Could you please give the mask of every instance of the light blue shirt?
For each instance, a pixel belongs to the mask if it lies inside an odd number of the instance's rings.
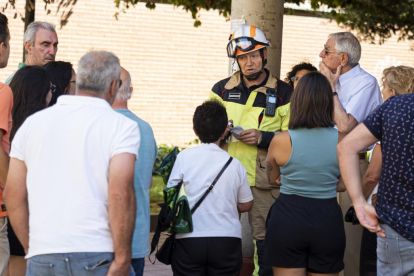
[[[360,124],[374,109],[383,103],[379,87],[376,78],[360,68],[359,64],[349,71],[339,77],[339,79],[335,87],[340,101],[347,114],[351,114]]]
[[[139,118],[129,110],[125,109],[116,109],[117,112],[137,122],[141,136],[141,145],[138,152],[138,159],[135,164],[134,184],[137,206],[136,219],[132,245],[132,259],[143,258],[150,253],[149,245],[150,223],[150,209],[149,196],[150,184],[152,176],[152,171],[157,154],[157,148],[152,129],[148,123]]]
[[[292,147],[291,155],[287,163],[280,167],[281,179],[282,186],[280,188],[280,192],[284,194],[320,199],[335,198],[337,194],[336,189],[338,178],[340,174],[336,149],[338,141],[338,131],[330,127],[322,127],[309,129],[304,128],[288,130],[291,139]]]

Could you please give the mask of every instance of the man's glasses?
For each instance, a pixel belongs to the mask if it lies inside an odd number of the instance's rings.
[[[336,53],[336,51],[329,51],[329,50],[326,45],[324,45],[324,49],[325,55],[328,55],[330,53]]]

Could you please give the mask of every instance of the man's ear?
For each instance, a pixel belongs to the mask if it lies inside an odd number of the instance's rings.
[[[29,53],[31,53],[33,45],[31,45],[29,41],[26,41],[25,46],[25,50]]]
[[[395,89],[391,89],[391,95],[394,96],[396,95]]]
[[[340,65],[343,67],[348,64],[348,61],[349,59],[347,54],[341,54],[340,60],[341,58]]]
[[[265,47],[263,52],[264,54],[264,59],[267,59],[267,50]]]
[[[110,87],[110,95],[113,97],[115,97],[117,93],[118,89],[117,90],[118,80],[114,79],[111,84]]]
[[[4,42],[1,42],[0,45],[0,58],[2,56],[3,52],[3,48],[6,48]]]

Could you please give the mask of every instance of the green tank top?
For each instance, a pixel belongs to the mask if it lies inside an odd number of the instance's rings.
[[[288,130],[291,139],[292,147],[291,157],[285,165],[280,167],[281,177],[281,193],[286,194],[321,199],[332,198],[336,197],[336,186],[338,182],[337,177],[340,175],[336,148],[338,141],[338,131],[330,127],[324,127],[326,128],[302,129]]]

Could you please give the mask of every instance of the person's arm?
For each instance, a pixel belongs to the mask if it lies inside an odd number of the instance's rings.
[[[363,226],[372,232],[376,232],[381,236],[385,237],[385,231],[380,227],[375,209],[367,203],[363,193],[361,180],[360,177],[358,153],[362,150],[378,141],[378,140],[364,124],[360,124],[338,144],[337,149],[341,174],[346,186],[361,225]]]
[[[28,251],[29,241],[29,220],[28,197],[26,182],[27,168],[24,162],[15,158],[11,158],[6,187],[4,193],[4,199],[7,206],[8,215],[13,227],[15,233],[23,247],[26,255]]]
[[[370,164],[363,178],[362,183],[364,197],[367,199],[368,197],[374,189],[377,184],[378,184],[381,172],[382,164],[382,160],[381,145],[377,144],[374,148],[373,152],[370,154],[372,154]]]
[[[358,122],[352,115],[347,113],[340,102],[338,96],[333,96],[334,102],[334,120],[338,130],[343,133],[349,133],[358,123]]]
[[[107,275],[128,275],[130,270],[130,265],[132,254],[131,247],[136,215],[136,202],[133,183],[134,171],[136,155],[128,153],[121,153],[112,157],[110,161],[109,168],[108,206],[108,210],[109,222],[113,241],[115,258],[110,267]]]
[[[338,96],[334,96],[334,120],[338,130],[343,133],[347,134],[359,123],[352,115],[347,113],[340,102]],[[327,66],[322,62],[320,62],[319,67],[320,67],[320,71],[328,80],[331,86],[332,91],[336,93],[335,88],[341,73],[342,66],[340,65],[338,66],[335,74],[333,74]]]
[[[5,187],[2,185],[6,183],[9,166],[9,157],[8,155],[2,146],[0,145],[0,188],[2,189]],[[1,142],[2,141],[4,134],[5,136],[5,131],[2,129],[0,129],[0,144]]]
[[[267,178],[270,185],[279,185],[280,182],[276,183],[280,175],[280,169],[277,163],[276,162],[275,156],[275,152],[279,145],[278,141],[282,134],[278,134],[280,135],[275,136],[271,143],[269,148],[268,153],[266,160],[266,164],[265,166]]]
[[[237,208],[239,213],[248,212],[252,209],[254,201],[252,199],[251,201],[244,203],[237,203]]]
[[[346,187],[344,182],[343,181],[341,176],[338,176],[338,181],[336,189],[337,192],[344,192],[346,191]],[[339,132],[338,133],[338,145],[341,142],[346,135],[346,134]]]

